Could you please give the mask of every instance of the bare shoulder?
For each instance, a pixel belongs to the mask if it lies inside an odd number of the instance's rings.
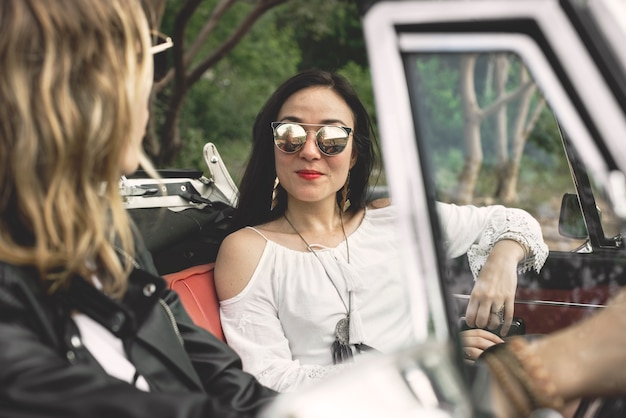
[[[229,235],[223,240],[218,253],[215,265],[214,277],[217,294],[219,299],[223,300],[231,298],[240,293],[246,286],[250,280],[258,264],[266,244],[266,240],[258,233],[248,228],[244,228]]]
[[[376,199],[372,201],[368,204],[368,209],[379,209],[387,207],[391,205],[391,199],[389,198],[379,198],[381,199]]]

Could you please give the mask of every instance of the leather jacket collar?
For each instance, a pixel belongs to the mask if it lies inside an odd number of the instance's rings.
[[[68,308],[78,310],[86,314],[98,322],[119,338],[124,339],[136,334],[138,330],[159,299],[166,286],[164,280],[136,267],[128,278],[128,290],[121,302],[109,298],[81,277],[74,277],[67,291],[60,293],[59,297],[63,299]]]

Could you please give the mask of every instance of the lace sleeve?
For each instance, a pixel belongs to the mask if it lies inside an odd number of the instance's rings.
[[[480,271],[496,242],[506,239],[518,242],[524,249],[525,257],[518,266],[518,272],[522,273],[531,269],[539,272],[545,262],[549,252],[543,238],[540,225],[529,213],[520,209],[500,207],[500,209],[494,212],[477,242],[470,247],[467,253],[470,265],[474,278],[478,277]]]

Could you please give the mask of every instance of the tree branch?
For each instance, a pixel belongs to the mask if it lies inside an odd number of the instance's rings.
[[[474,79],[475,65],[478,55],[476,54],[468,54],[463,56],[460,64],[461,76],[460,80],[461,84],[461,90],[462,104],[466,121],[473,120],[480,120],[481,109],[478,104],[475,89]]]
[[[179,42],[180,46],[175,52],[174,57],[174,76],[176,84],[180,86],[183,90],[186,90],[186,80],[185,73],[186,69],[184,43],[186,27],[189,20],[200,3],[200,0],[188,0],[177,16],[174,25],[174,32],[175,40]]]
[[[545,99],[542,95],[533,111],[533,113],[524,129],[522,134],[524,138],[527,138],[534,128],[537,121],[543,110],[545,103]]]
[[[207,21],[203,26],[197,36],[194,42],[185,54],[185,63],[187,66],[191,62],[206,41],[217,25],[222,16],[235,4],[237,0],[221,0],[219,4],[213,9],[211,14]]]
[[[500,107],[505,105],[523,95],[526,90],[534,86],[534,82],[530,80],[520,86],[515,90],[499,98],[488,106],[480,111],[480,120],[484,119],[492,115],[498,111]]]
[[[215,52],[195,67],[188,75],[186,79],[187,85],[191,85],[201,78],[204,73],[216,63],[234,47],[252,27],[255,21],[263,15],[268,10],[288,0],[264,0],[257,2],[257,6],[253,10],[240,24],[234,31],[229,38],[220,45]]]
[[[185,78],[184,43],[186,26],[192,17],[195,11],[200,4],[202,0],[187,0],[177,14],[174,23],[172,37],[174,41],[174,45],[172,49],[173,59],[173,67],[168,71],[166,75],[153,85],[153,91],[159,92],[175,78],[177,84],[184,86]]]
[[[148,20],[151,29],[157,29],[160,25],[162,18],[164,14],[166,4],[166,0],[141,0],[142,6]]]

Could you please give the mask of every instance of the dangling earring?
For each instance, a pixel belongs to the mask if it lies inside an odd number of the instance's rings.
[[[278,203],[278,198],[277,200],[279,189],[278,191],[278,186],[280,182],[278,177],[276,177],[274,181],[274,187],[273,185],[271,204],[270,210],[272,211],[276,207]]]
[[[346,212],[350,206],[351,203],[349,199],[348,200],[349,186],[350,176],[350,172],[348,172],[348,175],[345,183],[342,189],[341,196],[341,200],[340,207],[343,212]]]

